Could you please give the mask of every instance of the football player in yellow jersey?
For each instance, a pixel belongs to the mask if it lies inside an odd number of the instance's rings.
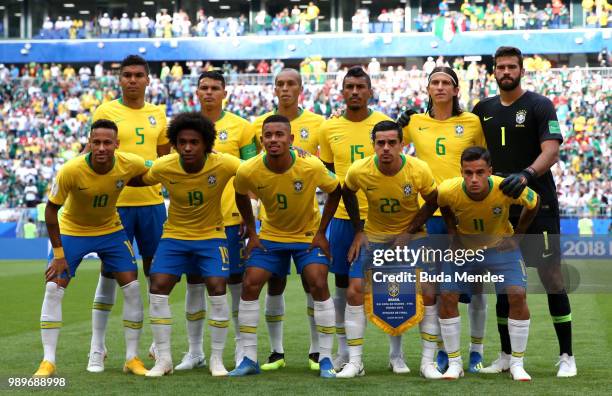
[[[149,81],[149,68],[147,62],[138,55],[130,55],[123,60],[120,67],[119,81],[122,93],[121,98],[104,104],[97,108],[93,116],[93,120],[108,119],[116,123],[119,130],[118,136],[121,143],[119,151],[137,154],[146,161],[151,161],[170,152],[170,145],[166,136],[166,118],[162,109],[145,101],[145,91]],[[150,265],[162,232],[162,225],[166,218],[166,211],[161,192],[161,185],[145,188],[126,187],[119,198],[117,205],[119,214],[129,241],[133,243],[135,237],[143,262],[144,274],[148,277]],[[104,358],[106,354],[105,335],[109,315],[115,301],[116,287],[111,274],[102,272],[100,276],[95,294],[92,312],[92,335],[88,367],[89,372],[100,372],[104,370]]]
[[[221,200],[227,183],[234,177],[241,161],[232,155],[211,152],[215,139],[215,129],[212,122],[198,113],[182,113],[174,118],[168,130],[168,137],[177,152],[156,160],[151,169],[138,180],[133,181],[134,185],[154,185],[161,182],[170,194],[169,216],[151,268],[151,282],[149,298],[151,322],[156,348],[156,363],[146,376],[157,377],[173,371],[170,342],[172,320],[168,298],[174,286],[183,274],[187,275],[189,285],[203,285],[197,294],[200,299],[204,298],[203,284],[206,285],[211,305],[208,323],[210,327],[212,349],[209,368],[213,376],[226,376],[227,372],[223,364],[222,357],[229,325],[229,308],[226,295],[226,280],[229,275],[229,261],[221,207]],[[204,318],[203,303],[199,303],[200,311],[187,310],[187,319]]]
[[[371,130],[378,122],[389,119],[385,114],[368,109],[368,103],[373,95],[370,77],[360,66],[349,69],[342,83],[342,94],[346,104],[346,110],[343,116],[327,120],[321,125],[320,136],[320,158],[331,171],[335,172],[342,182],[351,164],[357,160],[374,154],[371,138]],[[344,322],[344,314],[346,306],[346,290],[348,286],[350,264],[347,260],[348,251],[354,236],[354,231],[342,201],[330,224],[329,232],[331,251],[334,258],[330,271],[335,274],[335,294],[334,299],[336,314],[336,331],[338,342],[338,351],[333,363],[337,371],[349,361]],[[391,353],[394,363],[394,371],[407,372],[407,366],[403,362],[400,339],[391,337]],[[367,200],[363,192],[359,192],[360,215],[364,220],[367,215]]]
[[[299,107],[299,97],[302,91],[302,80],[299,71],[289,68],[281,70],[275,78],[274,92],[278,100],[278,106],[276,110],[265,114],[255,119],[251,126],[259,151],[261,150],[262,125],[265,119],[271,115],[278,114],[287,117],[290,121],[291,129],[294,133],[294,145],[314,155],[318,153],[319,137],[319,128],[325,118]],[[268,362],[262,365],[262,370],[274,370],[284,367],[283,328],[283,321],[285,310],[285,304],[283,295],[286,284],[286,276],[279,277],[273,276],[268,283],[268,291],[266,295],[266,308],[265,312],[271,349],[271,354],[268,358]],[[313,370],[318,371],[318,335],[314,321],[313,300],[305,281],[301,279],[307,298],[307,312],[310,325],[311,342],[309,349],[309,367]],[[259,217],[263,217],[266,209],[262,209]],[[318,204],[315,199],[314,205],[318,208]]]
[[[201,114],[214,123],[217,131],[215,142],[215,151],[229,154],[237,158],[246,160],[257,154],[252,135],[249,131],[249,122],[239,117],[222,109],[223,101],[226,96],[224,76],[216,72],[204,72],[199,76],[197,92],[201,107]],[[242,278],[244,267],[241,258],[241,250],[244,246],[240,228],[241,219],[235,204],[235,198],[232,179],[225,186],[221,202],[230,264],[230,272],[228,282],[232,298],[232,304],[236,332],[238,336],[237,319],[238,307],[240,296]],[[204,295],[204,287],[199,276],[192,277],[188,275],[187,280],[185,303],[187,318],[186,323],[189,346],[189,350],[184,356],[181,362],[176,366],[174,370],[185,370],[205,366],[205,358],[203,343],[204,316],[196,314],[206,312],[206,301]]]
[[[526,272],[518,242],[520,235],[525,233],[539,209],[539,196],[528,187],[518,198],[507,197],[498,187],[504,178],[492,175],[491,158],[489,153],[484,147],[470,147],[464,151],[461,157],[462,177],[447,179],[438,188],[438,203],[441,209],[450,235],[456,236],[452,246],[456,252],[463,251],[464,262],[444,261],[440,275],[444,275],[444,281],[440,284],[441,300],[439,311],[441,333],[449,359],[449,366],[444,375],[444,379],[456,379],[464,375],[460,349],[460,338],[461,330],[458,306],[459,293],[468,292],[475,283],[459,275],[478,275],[486,271],[497,278],[491,278],[497,293],[507,294],[510,305],[508,324],[512,354],[510,361],[510,372],[514,380],[527,381],[531,379],[523,367],[523,357],[527,344],[529,329],[529,311],[526,300]],[[523,205],[520,219],[514,232],[509,219],[511,205]],[[467,260],[468,256],[475,257],[474,261]],[[474,279],[479,284],[482,280]]]
[[[145,161],[140,156],[115,151],[119,144],[117,126],[110,120],[98,120],[92,124],[89,140],[90,152],[70,160],[59,170],[49,194],[49,200],[45,212],[45,220],[53,250],[46,273],[47,280],[41,314],[41,335],[45,356],[35,376],[48,377],[55,373],[55,354],[62,321],[62,301],[65,290],[83,258],[91,252],[97,253],[102,260],[104,270],[112,274],[122,289],[124,296],[123,322],[126,342],[126,360],[124,371],[143,376],[147,371],[137,355],[138,344],[142,330],[143,314],[143,305],[140,294],[136,262],[131,246],[116,210],[116,205],[119,195],[130,179],[146,171]],[[58,225],[58,211],[63,205],[64,209]]]
[[[356,161],[349,168],[344,180],[343,195],[345,204],[355,231],[355,237],[349,250],[347,260],[352,263],[349,274],[350,276],[345,317],[346,332],[349,352],[349,361],[336,377],[343,378],[351,378],[365,374],[362,361],[363,339],[365,331],[365,324],[363,280],[367,262],[371,262],[371,252],[376,249],[389,249],[395,244],[395,240],[403,233],[425,235],[423,227],[426,221],[437,208],[436,199],[437,195],[436,184],[430,169],[424,161],[402,154],[403,142],[403,134],[400,125],[391,121],[381,121],[375,125],[371,133],[372,144],[376,154]],[[435,303],[435,289],[422,282],[423,298],[425,306],[425,317],[420,325],[421,332],[433,337],[439,336],[431,328],[431,322],[438,321]],[[437,370],[433,361],[436,348],[428,349],[424,346],[420,372],[427,379],[440,379],[441,375]],[[364,227],[360,219],[360,204],[356,193],[361,190],[365,193],[368,204],[368,212]],[[426,204],[420,207],[418,199],[420,195]],[[411,244],[417,249],[418,244],[415,240]]]
[[[235,178],[236,202],[246,224],[249,241],[246,248],[247,264],[239,310],[239,325],[243,359],[237,368],[231,372],[229,376],[240,376],[260,373],[257,361],[257,336],[256,331],[259,319],[259,295],[264,285],[272,275],[282,277],[289,274],[291,259],[295,262],[298,273],[302,275],[314,300],[314,317],[318,332],[320,377],[333,378],[335,374],[331,358],[334,328],[334,305],[329,293],[327,278],[329,262],[329,245],[325,236],[326,228],[340,200],[340,185],[335,175],[327,169],[319,159],[313,156],[299,157],[290,149],[293,139],[289,119],[280,115],[273,115],[264,121],[262,139],[266,151],[241,165]],[[256,232],[254,219],[247,192],[255,193],[266,209],[259,236]],[[329,194],[322,216],[312,204],[317,186]]]
[[[440,66],[434,68],[428,77],[427,89],[429,96],[426,114],[415,114],[408,110],[401,115],[397,122],[404,127],[405,143],[412,143],[416,151],[416,156],[428,164],[438,185],[445,179],[461,176],[460,158],[463,150],[471,146],[486,146],[484,134],[478,117],[461,109],[458,98],[459,90],[457,74],[449,67]],[[469,372],[478,372],[482,366],[484,348],[483,339],[485,330],[487,307],[486,294],[477,293],[470,296],[462,296],[462,302],[469,302],[468,309],[471,336]],[[439,211],[427,221],[427,234],[447,234],[446,227]],[[444,350],[440,349],[437,360],[438,369],[445,372],[448,365],[448,358]],[[424,348],[429,349],[436,342],[424,333],[422,340]],[[429,241],[438,248],[446,248],[444,240],[433,236]],[[440,347],[444,346],[440,339]],[[438,329],[434,334],[440,334]]]

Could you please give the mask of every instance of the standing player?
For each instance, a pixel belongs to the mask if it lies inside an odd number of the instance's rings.
[[[530,317],[526,299],[526,272],[518,245],[513,238],[513,234],[524,234],[537,213],[539,202],[537,194],[527,187],[517,199],[509,197],[500,192],[501,177],[492,176],[491,159],[489,152],[484,148],[475,146],[465,150],[461,157],[462,176],[445,180],[438,188],[438,203],[442,211],[450,235],[458,239],[453,242],[453,248],[472,250],[472,257],[479,257],[477,250],[484,250],[481,261],[460,263],[444,262],[441,274],[452,279],[441,283],[440,322],[441,332],[449,359],[449,366],[444,374],[443,379],[457,379],[463,375],[463,366],[460,351],[461,324],[458,307],[459,293],[471,293],[469,281],[457,281],[457,275],[478,275],[486,268],[494,276],[498,276],[499,280],[495,284],[496,293],[506,293],[510,304],[510,315],[508,321],[512,354],[509,367],[513,380],[528,381],[532,379],[523,367],[523,358],[528,340]],[[513,204],[523,206],[515,231],[508,220],[510,208]],[[468,252],[461,256],[468,257]]]
[[[257,361],[257,336],[256,331],[259,318],[259,294],[265,283],[274,275],[282,277],[288,273],[291,259],[295,262],[298,272],[306,282],[314,300],[314,317],[318,334],[320,377],[331,378],[335,376],[331,359],[334,328],[334,306],[328,290],[327,277],[329,262],[329,245],[325,235],[326,228],[340,200],[340,187],[336,176],[325,168],[321,161],[315,157],[297,157],[290,147],[293,141],[289,119],[280,115],[272,115],[264,121],[262,140],[265,152],[241,165],[235,180],[236,200],[239,209],[246,223],[249,240],[246,250],[246,256],[252,254],[247,264],[239,310],[240,337],[244,359],[229,376],[240,376],[259,373]],[[254,219],[247,195],[249,191],[254,192],[262,202],[266,211],[260,234],[256,234]],[[312,204],[317,186],[329,194],[322,216]]]
[[[412,114],[408,109],[397,121],[404,126],[406,144],[412,142],[415,148],[417,157],[428,164],[438,185],[444,180],[461,175],[460,158],[463,150],[471,146],[485,146],[485,140],[480,121],[474,114],[462,111],[459,102],[459,88],[457,75],[454,70],[448,67],[441,66],[434,68],[428,77],[428,87],[429,100],[426,114]],[[486,295],[478,291],[470,296],[468,308],[471,334],[469,372],[476,372],[482,368],[483,346],[487,310]],[[439,210],[427,222],[427,234],[447,234],[446,227]],[[429,328],[439,335],[439,327],[434,306],[425,306],[426,314],[420,326]],[[436,342],[428,332],[422,332],[423,349],[429,356],[437,350]],[[448,366],[448,358],[444,349],[439,349],[437,365],[440,371],[445,372]]]
[[[436,186],[432,173],[425,162],[413,157],[402,155],[403,135],[401,127],[393,121],[381,121],[375,125],[371,133],[371,140],[376,154],[356,161],[351,165],[346,175],[343,190],[344,203],[355,230],[355,238],[349,251],[347,260],[353,263],[350,269],[345,318],[346,332],[349,354],[349,361],[337,375],[338,379],[365,375],[362,360],[363,340],[366,322],[364,310],[364,300],[363,281],[366,261],[368,257],[365,245],[370,242],[369,251],[380,249],[392,249],[397,237],[405,233],[424,236],[423,224],[433,214],[437,207],[436,199],[437,195]],[[421,283],[425,308],[425,324],[420,326],[421,332],[431,338],[437,338],[438,334],[432,327],[432,323],[438,320],[435,308],[435,289],[428,285]],[[433,361],[435,349],[428,354],[424,347],[420,371],[426,379],[440,379],[441,375]],[[364,192],[367,198],[368,213],[364,228],[360,220],[358,191]],[[424,199],[425,205],[419,209],[418,195]]]
[[[138,55],[130,55],[121,62],[119,80],[122,94],[121,98],[104,104],[97,108],[93,116],[94,122],[99,119],[113,120],[119,129],[120,151],[137,154],[147,161],[155,160],[159,156],[169,153],[170,147],[166,135],[166,118],[163,110],[158,106],[145,102],[145,90],[149,83],[149,68],[147,62]],[[144,274],[148,277],[150,265],[162,232],[162,226],[167,217],[160,184],[146,188],[126,187],[116,204],[130,244],[136,239],[143,262]],[[95,294],[92,312],[92,335],[88,366],[87,370],[91,372],[102,372],[104,368],[104,358],[106,354],[105,335],[109,315],[115,301],[116,291],[115,282],[111,274],[102,271]]]
[[[236,173],[241,160],[230,155],[211,152],[215,139],[215,129],[213,123],[198,113],[183,113],[174,118],[168,130],[168,137],[177,152],[156,160],[151,169],[138,180],[133,181],[134,185],[154,185],[161,182],[170,194],[169,218],[164,226],[164,231],[151,270],[151,283],[149,296],[151,323],[157,352],[155,365],[146,376],[157,377],[173,372],[170,341],[172,319],[168,298],[173,288],[183,274],[187,275],[189,285],[206,285],[211,305],[209,324],[210,328],[212,349],[209,368],[213,376],[226,376],[227,372],[223,364],[222,357],[229,325],[229,308],[226,295],[226,279],[229,275],[229,261],[221,207],[221,201],[226,185]],[[182,364],[192,363],[184,358]],[[200,296],[204,298],[204,291],[200,289]]]
[[[246,160],[256,155],[256,150],[252,135],[249,131],[249,122],[229,112],[223,111],[223,101],[226,96],[224,76],[216,72],[205,72],[200,75],[198,82],[197,94],[200,102],[202,115],[214,122],[217,132],[215,142],[216,151],[229,154],[237,158]],[[241,219],[235,204],[233,183],[231,179],[226,186],[221,201],[230,265],[230,272],[228,281],[231,294],[237,346],[239,333],[237,325],[237,314],[244,268],[241,259],[241,250],[244,246],[240,229]],[[204,284],[197,282],[198,275],[193,278],[188,275],[185,303],[187,332],[189,343],[189,350],[185,355],[181,363],[175,367],[176,371],[191,369],[205,365],[205,359],[203,347],[203,331],[206,302],[204,292]],[[239,362],[238,350],[236,346],[236,361]]]
[[[531,235],[521,242],[521,251],[528,266],[537,267],[539,277],[548,295],[549,312],[552,317],[560,348],[558,377],[572,377],[578,373],[572,351],[571,309],[561,270],[560,229],[559,207],[554,180],[550,169],[559,159],[559,147],[563,140],[554,107],[551,101],[542,95],[521,89],[521,78],[524,74],[522,52],[516,47],[499,47],[494,56],[496,82],[500,89],[500,95],[482,100],[472,110],[481,119],[488,147],[491,153],[494,172],[507,177],[500,187],[504,193],[516,199],[527,185],[540,195],[541,203],[540,211],[526,233]],[[496,309],[502,349],[501,356],[484,372],[498,372],[508,370],[511,349],[507,326],[508,308],[507,297],[503,294],[498,297]],[[516,225],[519,213],[512,209],[509,220]]]
[[[280,71],[275,78],[274,93],[278,100],[278,106],[276,110],[267,113],[254,120],[251,131],[255,135],[255,139],[259,152],[262,148],[261,138],[263,122],[271,115],[276,114],[284,116],[290,120],[291,130],[295,132],[294,145],[314,155],[318,153],[319,137],[319,128],[323,121],[323,117],[304,109],[299,106],[299,97],[302,92],[302,80],[298,70],[287,68]],[[268,292],[266,296],[266,308],[265,312],[272,352],[267,363],[262,365],[262,370],[275,370],[285,366],[283,342],[283,321],[285,310],[285,304],[283,295],[286,284],[286,276],[282,275],[279,277],[273,276],[268,283]],[[319,370],[318,363],[318,334],[314,322],[313,299],[303,278],[302,282],[307,298],[307,310],[310,326],[311,343],[309,350],[309,367],[313,370]],[[265,216],[265,210],[261,210],[260,217]],[[318,204],[315,199],[314,205],[318,208]],[[232,306],[237,311],[237,305]]]
[[[385,114],[368,109],[368,103],[373,95],[370,77],[361,67],[353,67],[347,71],[342,84],[342,94],[346,104],[346,111],[341,117],[329,119],[320,126],[320,158],[332,172],[336,173],[342,182],[351,164],[357,160],[374,154],[371,138],[371,131],[379,121],[390,120]],[[350,263],[347,261],[348,251],[354,238],[354,231],[342,201],[330,224],[330,243],[333,260],[331,270],[335,275],[336,290],[334,298],[336,317],[336,331],[338,342],[338,353],[333,363],[338,372],[349,359],[345,330],[346,293],[349,282]],[[410,371],[404,362],[401,346],[401,337],[390,337],[390,365],[395,373],[406,373]],[[367,200],[364,192],[358,192],[360,207],[360,218],[365,219],[367,215]]]
[[[130,179],[146,171],[145,161],[139,156],[127,153],[115,152],[119,144],[117,126],[110,120],[98,120],[92,124],[89,140],[90,152],[69,161],[58,172],[50,192],[45,214],[45,219],[54,254],[46,271],[46,285],[41,314],[41,335],[44,351],[44,358],[34,377],[50,377],[56,372],[55,355],[62,322],[62,301],[65,290],[83,258],[91,252],[97,253],[103,262],[103,270],[112,274],[122,289],[124,296],[123,321],[126,344],[126,360],[124,371],[143,376],[147,371],[137,354],[143,319],[143,306],[140,294],[136,262],[131,245],[127,237],[116,209],[116,203],[121,192]],[[58,225],[58,211],[63,205],[64,209]]]

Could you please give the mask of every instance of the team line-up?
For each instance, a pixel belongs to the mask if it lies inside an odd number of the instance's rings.
[[[531,380],[523,364],[529,330],[525,264],[536,268],[548,295],[549,307],[560,348],[557,377],[577,375],[571,340],[571,309],[561,273],[559,239],[548,237],[559,233],[559,208],[550,167],[557,161],[561,135],[553,104],[546,97],[521,89],[522,53],[515,47],[499,47],[494,57],[496,78],[501,94],[479,102],[470,114],[459,107],[457,74],[449,67],[436,67],[428,77],[429,102],[426,114],[405,111],[396,122],[367,107],[374,91],[368,74],[359,67],[349,69],[342,83],[345,113],[327,120],[298,106],[302,83],[298,71],[284,68],[274,79],[278,108],[251,123],[223,109],[226,82],[221,74],[207,71],[200,76],[197,91],[202,113],[180,113],[167,125],[163,110],[144,101],[150,71],[145,60],[135,54],[125,58],[120,67],[121,99],[104,103],[95,111],[86,153],[67,162],[58,172],[49,193],[45,218],[53,250],[46,272],[46,285],[40,320],[44,357],[34,376],[47,377],[56,374],[56,346],[62,324],[62,296],[84,256],[95,251],[103,262],[92,308],[92,336],[87,371],[103,372],[106,353],[105,333],[118,284],[124,296],[123,323],[126,343],[125,372],[152,377],[206,366],[202,334],[207,315],[211,340],[210,371],[213,376],[241,376],[285,368],[283,341],[284,291],[292,260],[305,290],[311,339],[307,367],[325,378],[351,378],[365,374],[362,354],[366,321],[364,309],[364,268],[374,262],[373,252],[401,246],[419,250],[427,234],[449,234],[435,249],[483,249],[484,261],[457,266],[451,261],[417,261],[416,268],[429,273],[466,273],[471,277],[452,277],[439,282],[420,282],[425,312],[419,325],[422,347],[420,374],[427,379],[457,379],[465,375],[460,350],[461,322],[457,303],[467,302],[471,336],[468,372],[509,373],[514,380]],[[461,281],[488,272],[503,280],[495,283],[501,353],[487,368],[482,365],[487,302],[480,283]],[[189,350],[175,368],[170,343],[173,317],[168,300],[172,289],[184,274],[187,280],[185,308]],[[154,340],[148,351],[156,363],[148,370],[137,354],[145,316],[132,243],[136,239],[149,288],[149,317]],[[262,366],[257,360],[257,333],[260,315],[259,296],[266,283],[265,316],[272,352]],[[389,366],[396,375],[410,372],[402,352],[402,336],[390,336]],[[222,357],[231,320],[236,331],[234,369],[227,372]],[[539,242],[528,249],[518,235],[531,234]],[[328,194],[321,214],[316,197],[316,188]],[[335,292],[332,298],[328,285],[328,271],[335,275]],[[413,143],[417,157],[404,155],[404,146]],[[167,215],[160,187],[166,188],[170,203]],[[332,356],[334,338],[339,346]],[[255,220],[262,220],[258,233]]]

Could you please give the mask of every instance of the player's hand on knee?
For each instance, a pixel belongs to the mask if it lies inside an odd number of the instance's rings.
[[[332,259],[329,246],[329,242],[325,236],[325,235],[326,234],[317,232],[310,245],[308,249],[309,252],[316,248],[319,248],[327,258],[331,260]]]
[[[410,119],[412,115],[417,114],[417,112],[412,109],[407,109],[401,113],[400,114],[397,119],[396,122],[403,128],[409,125]]]
[[[365,232],[361,231],[356,233],[353,241],[349,249],[347,256],[347,261],[350,263],[354,262],[358,258],[360,254],[361,249],[367,249],[369,245]]]
[[[265,247],[261,242],[258,236],[257,235],[253,235],[251,236],[250,236],[247,244],[245,250],[245,257],[243,258],[247,259],[250,257],[251,253],[255,248],[260,249],[263,251],[267,251]]]
[[[65,258],[54,258],[51,262],[45,273],[46,281],[53,281],[51,280],[61,277],[62,273],[67,273],[68,277],[70,277],[69,267]]]

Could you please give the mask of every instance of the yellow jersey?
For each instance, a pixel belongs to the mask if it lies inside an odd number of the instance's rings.
[[[240,159],[246,160],[253,157],[257,154],[253,135],[248,121],[230,112],[223,111],[220,118],[215,122],[216,136],[214,147],[215,151],[228,154]],[[241,218],[235,202],[235,192],[232,179],[226,185],[222,198],[222,205],[223,221],[225,226],[233,226],[241,223]]]
[[[526,187],[520,197],[516,199],[507,196],[499,189],[499,185],[504,179],[497,176],[491,176],[488,181],[489,189],[488,195],[482,201],[474,201],[467,194],[463,177],[457,177],[445,180],[438,187],[438,206],[443,207],[450,207],[457,220],[457,229],[459,234],[473,237],[462,239],[464,246],[472,248],[477,247],[494,247],[501,241],[504,236],[512,236],[513,228],[509,220],[509,210],[511,205],[521,205],[531,209],[537,205],[538,195],[530,188]],[[473,235],[482,235],[475,239]]]
[[[318,151],[319,141],[319,128],[325,119],[320,115],[314,113],[300,108],[298,117],[290,121],[291,129],[294,139],[293,145],[302,149],[312,154],[316,155]],[[264,114],[254,120],[251,126],[251,132],[254,134],[258,152],[262,150],[262,145],[261,141],[263,121],[268,117],[277,113],[273,111]]]
[[[92,169],[90,159],[91,153],[79,156],[70,160],[63,165],[56,176],[48,196],[49,201],[57,205],[63,205],[59,223],[61,234],[76,236],[97,236],[109,234],[123,229],[116,207],[120,194],[131,178],[142,174],[147,171],[144,159],[138,155],[116,151],[114,157],[114,166],[107,174],[98,174]]]
[[[402,165],[399,171],[393,176],[387,176],[380,171],[378,165],[378,157],[374,155],[356,161],[350,166],[344,181],[346,187],[354,191],[363,191],[367,197],[368,209],[367,218],[365,224],[365,231],[371,241],[378,242],[387,242],[401,233],[405,232],[419,210],[420,206],[417,195],[428,195],[437,188],[431,170],[425,162],[413,157],[401,155]]]
[[[440,184],[445,179],[461,176],[461,164],[460,160],[462,152],[470,146],[477,146],[486,147],[486,142],[479,118],[475,114],[463,111],[460,115],[451,117],[445,120],[436,120],[428,114],[416,114],[411,117],[409,125],[404,128],[404,140],[406,144],[412,143],[415,147],[416,157],[426,162],[429,166],[434,176],[436,183]],[[440,216],[440,212],[438,209],[433,215]]]
[[[123,105],[121,98],[103,104],[96,109],[93,116],[93,121],[100,119],[107,119],[116,123],[119,131],[118,136],[120,143],[118,151],[137,154],[147,161],[154,161],[157,157],[157,145],[166,145],[169,141],[166,134],[167,122],[165,113],[161,107],[146,102],[142,109],[133,109]],[[160,185],[145,188],[135,187],[126,187],[119,199],[117,206],[121,207],[128,206],[144,206],[155,205],[163,203],[163,198]]]
[[[279,242],[311,242],[319,226],[320,220],[319,210],[312,205],[317,186],[327,193],[333,192],[339,186],[339,182],[335,174],[328,170],[318,158],[311,156],[304,158],[299,157],[292,151],[293,164],[287,171],[281,174],[275,173],[267,167],[266,153],[262,153],[255,157],[243,163],[238,170],[234,183],[236,192],[245,195],[250,191],[257,195],[266,210],[262,218],[262,225],[259,237],[263,239]]]
[[[379,121],[392,120],[382,113],[375,111],[371,111],[368,117],[364,120],[360,122],[353,122],[344,117],[333,118],[325,121],[321,126],[320,133],[320,157],[322,161],[334,164],[334,169],[341,182],[343,182],[348,170],[352,163],[360,159],[370,156],[374,154],[374,150],[371,138],[371,132],[374,127]],[[359,200],[360,208],[360,216],[365,219],[368,211],[367,204],[367,199],[363,191],[358,191],[357,195]],[[342,201],[341,201],[335,214],[335,218],[346,219],[350,219]]]
[[[142,179],[146,184],[162,183],[170,195],[170,204],[168,212],[168,218],[164,225],[162,238],[172,238],[184,240],[202,240],[216,238],[226,238],[221,207],[221,201],[226,184],[235,175],[240,163],[239,159],[227,154],[217,153],[208,154],[203,168],[197,173],[188,173],[183,170],[178,153],[174,153],[158,158]]]

